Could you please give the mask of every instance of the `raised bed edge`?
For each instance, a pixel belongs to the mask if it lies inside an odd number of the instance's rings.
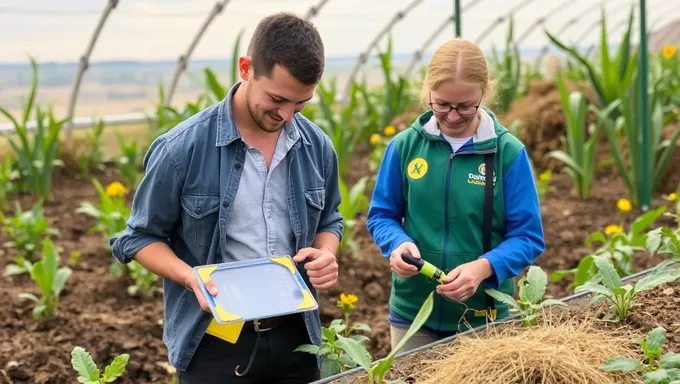
[[[466,335],[484,330],[489,325],[487,324],[460,333],[404,352],[400,352],[395,355],[394,362],[411,354],[435,347],[436,346],[454,341],[457,337]],[[311,384],[327,384],[340,379],[357,374],[366,372],[362,367],[357,367],[350,370],[312,382]],[[638,279],[648,274],[656,268],[656,266],[639,272],[623,277],[621,282],[627,282]],[[580,293],[567,296],[558,300],[567,303],[590,296],[590,292],[585,291]],[[519,313],[490,324],[497,325],[521,318]],[[376,364],[385,358],[373,361],[372,365]],[[677,263],[673,262],[669,265],[676,265]]]

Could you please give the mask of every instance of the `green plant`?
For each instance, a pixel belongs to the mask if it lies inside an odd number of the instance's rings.
[[[674,270],[666,267],[671,263],[665,262],[661,263],[652,271],[633,285],[629,284],[623,285],[620,277],[609,259],[598,255],[594,260],[602,283],[587,282],[575,289],[575,293],[585,292],[585,291],[593,293],[592,303],[599,303],[605,301],[610,303],[610,311],[602,320],[612,322],[618,322],[627,318],[631,310],[635,305],[634,299],[638,293],[652,289],[659,285],[671,282],[680,277],[680,270]]]
[[[376,362],[371,362],[371,356],[361,344],[356,340],[338,335],[337,344],[360,366],[368,373],[368,380],[369,384],[383,384],[385,376],[391,368],[395,356],[403,347],[406,343],[424,324],[431,313],[433,308],[433,291],[428,296],[421,307],[416,317],[403,338],[400,341],[390,352],[387,357]],[[389,383],[403,383],[403,381],[395,380]]]
[[[522,321],[527,326],[533,326],[537,325],[538,319],[542,310],[548,306],[566,306],[566,304],[558,300],[552,299],[541,301],[546,292],[547,282],[547,275],[539,266],[530,266],[526,276],[522,277],[518,282],[519,294],[519,301],[509,295],[494,289],[486,289],[485,292],[495,299],[506,304],[510,307],[510,311],[519,313]]]
[[[119,133],[116,134],[119,146],[122,155],[117,159],[117,170],[130,190],[135,190],[141,180],[142,172],[140,171],[143,158],[142,148],[138,147],[137,139],[126,141],[124,137]]]
[[[14,183],[20,176],[20,172],[14,168],[14,156],[10,153],[6,153],[0,166],[0,213],[8,208],[8,194],[16,190],[16,186]]]
[[[618,45],[616,55],[613,60],[609,49],[610,43],[607,34],[607,27],[604,7],[602,6],[600,28],[600,54],[599,63],[600,67],[596,70],[594,63],[588,60],[586,56],[578,51],[578,47],[568,47],[556,37],[546,31],[544,31],[551,42],[584,68],[591,86],[598,99],[599,105],[604,108],[616,100],[627,96],[626,93],[630,85],[634,82],[633,75],[636,71],[636,65],[638,53],[632,49],[630,42],[634,8],[631,9],[626,30],[622,40]]]
[[[59,135],[66,120],[56,120],[50,108],[46,111],[35,105],[36,123],[31,144],[29,141],[28,120],[33,110],[38,80],[36,61],[31,57],[32,77],[31,88],[20,120],[1,107],[0,112],[8,118],[15,128],[15,132],[19,142],[8,136],[8,142],[17,156],[18,168],[29,192],[38,199],[50,200],[53,172],[55,167],[64,165],[63,161],[57,159],[60,145]]]
[[[659,326],[650,331],[644,340],[635,340],[636,343],[640,344],[644,358],[643,362],[634,358],[618,356],[608,360],[603,364],[602,369],[607,372],[625,372],[636,371],[641,373],[645,384],[675,384],[680,383],[680,354],[671,352],[663,353],[663,346],[667,341],[665,328]]]
[[[659,253],[660,254],[668,254],[673,259],[680,262],[680,228],[673,230],[666,226],[662,226],[648,232],[646,247],[651,254]]]
[[[557,159],[565,164],[563,171],[570,176],[581,198],[586,199],[590,197],[593,178],[595,170],[595,158],[600,129],[604,123],[599,119],[593,131],[588,138],[586,115],[588,107],[583,92],[576,91],[569,93],[561,75],[557,76],[557,87],[559,91],[566,120],[567,130],[566,148],[567,152],[559,150],[549,152],[545,157]],[[613,106],[605,110],[607,114]]]
[[[33,317],[37,320],[51,317],[57,312],[60,295],[66,283],[72,272],[71,268],[65,267],[59,268],[59,251],[48,237],[43,240],[42,255],[41,260],[29,266],[31,278],[36,282],[40,290],[41,294],[40,298],[30,293],[21,293],[19,297],[31,300],[36,304],[33,310]]]
[[[129,354],[123,354],[116,356],[110,364],[106,366],[102,375],[91,355],[83,347],[75,346],[71,353],[71,363],[73,368],[79,375],[77,379],[79,383],[86,384],[97,384],[110,383],[121,377],[125,372],[129,358]]]
[[[3,223],[2,230],[12,239],[4,244],[5,247],[16,249],[19,253],[18,257],[14,258],[15,264],[6,265],[5,276],[20,274],[25,272],[29,272],[30,263],[35,262],[35,254],[43,238],[47,236],[59,236],[60,232],[56,228],[52,228],[50,222],[44,215],[42,207],[42,201],[37,201],[30,210],[24,212],[19,204],[15,202],[15,216],[11,217],[6,217],[0,212],[0,221]]]
[[[152,273],[140,264],[134,260],[127,264],[127,271],[135,283],[127,287],[128,294],[131,296],[141,295],[142,298],[148,299],[152,298],[155,293],[160,292],[162,293],[162,289],[158,288],[153,284],[158,280],[158,276]]]
[[[96,171],[102,171],[104,168],[104,158],[103,147],[101,137],[104,131],[105,125],[103,120],[99,119],[93,131],[88,130],[85,132],[86,138],[86,142],[85,146],[87,150],[79,154],[79,161],[81,172],[81,177],[85,179],[90,177],[91,172]]]
[[[666,207],[662,207],[645,213],[632,222],[628,232],[624,234],[622,226],[616,225],[611,225],[606,228],[604,234],[601,230],[593,233],[585,240],[585,245],[589,247],[598,242],[603,244],[592,253],[582,258],[575,269],[553,271],[551,275],[552,281],[559,281],[570,275],[575,276],[570,288],[576,288],[588,282],[598,283],[598,274],[593,260],[597,257],[604,257],[611,261],[619,275],[626,276],[633,273],[632,257],[636,251],[645,251],[648,233],[644,231],[658,219],[665,211]]]
[[[338,307],[342,310],[344,319],[334,319],[328,327],[322,327],[322,342],[320,346],[309,344],[305,344],[296,348],[294,352],[303,352],[313,354],[322,358],[321,372],[323,376],[330,376],[356,367],[357,363],[347,354],[338,341],[340,337],[353,339],[361,346],[371,340],[368,337],[357,332],[368,332],[370,335],[371,329],[368,325],[363,323],[351,324],[350,317],[356,306],[358,300],[357,296],[349,294],[342,293],[337,303]]]
[[[95,219],[96,223],[90,230],[90,232],[101,232],[108,239],[117,235],[125,229],[127,219],[130,215],[130,208],[127,206],[125,197],[128,191],[126,187],[119,182],[114,182],[108,185],[106,190],[96,178],[91,181],[98,192],[100,200],[98,204],[94,204],[88,201],[81,203],[80,207],[76,209],[76,213],[80,213],[85,214]]]
[[[491,50],[490,63],[491,70],[498,86],[494,108],[500,113],[508,112],[513,101],[519,96],[520,90],[520,84],[522,80],[522,63],[518,45],[514,40],[514,21],[511,16],[508,21],[508,31],[506,37],[504,54],[503,58],[499,57],[496,47],[492,46]]]
[[[339,245],[339,249],[343,249],[348,246],[355,257],[359,255],[360,251],[359,247],[355,240],[356,222],[357,215],[367,207],[368,203],[368,198],[366,195],[366,184],[369,178],[365,175],[353,185],[351,189],[348,189],[347,184],[341,179],[339,180],[341,195],[341,201],[339,210],[343,218],[343,234],[342,239]]]

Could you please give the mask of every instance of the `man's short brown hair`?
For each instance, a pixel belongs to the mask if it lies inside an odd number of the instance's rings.
[[[318,84],[323,74],[325,64],[324,47],[320,35],[312,23],[290,13],[282,12],[266,17],[259,22],[254,32],[248,48],[248,54],[252,60],[255,78],[262,75],[270,76],[274,66],[278,64],[290,72],[297,80],[306,85]]]

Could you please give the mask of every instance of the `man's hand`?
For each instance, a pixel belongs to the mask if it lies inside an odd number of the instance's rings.
[[[419,260],[421,256],[417,247],[413,242],[404,242],[397,247],[390,255],[390,268],[396,275],[402,278],[407,278],[418,274],[418,269],[414,266],[407,263],[401,257],[402,253],[410,253],[415,258]]]
[[[187,275],[184,284],[185,288],[186,288],[194,293],[202,309],[210,314],[211,311],[207,301],[199,285],[197,278],[191,273]],[[217,286],[211,278],[206,284],[206,287],[210,293],[214,296],[218,295],[218,290]]]
[[[305,264],[305,269],[314,288],[318,290],[327,289],[333,287],[337,282],[339,268],[337,262],[335,255],[327,250],[308,247],[300,250],[293,258],[294,262],[299,263],[307,259],[311,260]]]
[[[493,270],[488,260],[484,259],[477,260],[463,264],[448,273],[442,285],[437,286],[437,292],[451,300],[462,303],[471,297],[476,291],[480,283],[493,275]]]

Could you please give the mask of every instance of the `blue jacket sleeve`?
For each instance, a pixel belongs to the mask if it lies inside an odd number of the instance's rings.
[[[156,242],[168,243],[168,239],[180,215],[180,206],[179,202],[183,178],[178,169],[175,156],[170,146],[162,135],[152,143],[144,159],[145,174],[135,194],[131,209],[131,214],[127,221],[126,227],[123,232],[109,240],[113,255],[121,263],[130,263],[139,251],[150,244]]]
[[[389,258],[391,252],[404,242],[414,242],[405,232],[402,226],[402,222],[404,215],[404,207],[405,203],[401,168],[399,156],[392,140],[387,147],[378,171],[372,197],[367,216],[367,228],[377,246],[379,247],[383,256]]]
[[[505,280],[521,274],[524,269],[533,262],[545,250],[545,245],[539,200],[536,188],[531,164],[525,148],[518,155],[507,171],[503,181],[506,222],[506,235],[504,241],[485,255],[481,256],[489,261],[494,271],[494,276],[483,283],[488,287],[496,289]]]

